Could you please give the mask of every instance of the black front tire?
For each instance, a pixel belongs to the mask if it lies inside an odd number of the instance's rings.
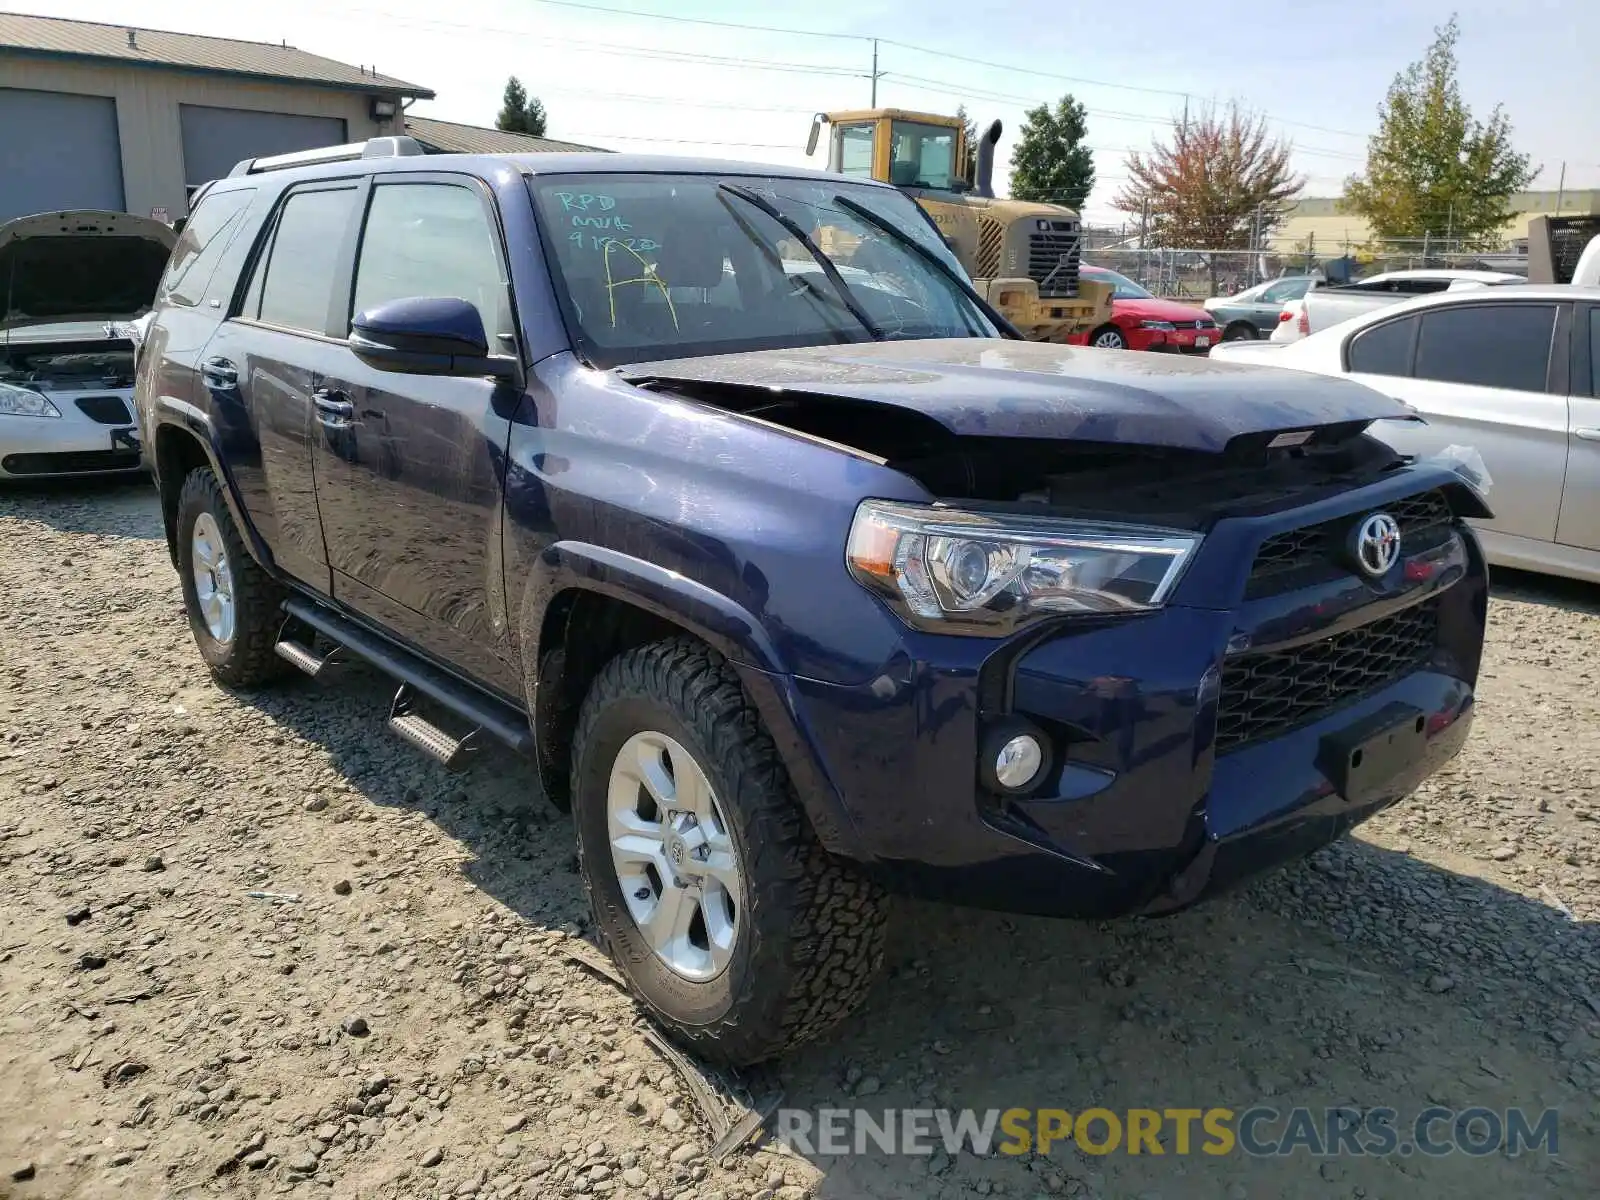
[[[572,795],[581,869],[600,934],[617,965],[656,1018],[703,1057],[736,1066],[766,1061],[826,1030],[860,1004],[882,965],[885,903],[882,891],[851,865],[826,853],[805,819],[777,750],[734,672],[722,657],[694,639],[680,638],[639,647],[614,659],[598,674],[581,709],[573,748]],[[664,734],[686,748],[713,788],[739,856],[744,883],[732,956],[723,972],[703,982],[686,979],[658,958],[628,910],[611,853],[607,809],[611,768],[628,739],[649,732]]]
[[[286,593],[249,554],[211,468],[196,468],[186,476],[179,496],[176,519],[176,554],[186,613],[198,648],[213,676],[226,687],[247,689],[275,682],[293,669],[273,651],[284,617],[280,607]],[[232,582],[233,635],[224,641],[214,635],[200,606],[194,568],[194,530],[202,515],[208,515],[218,531]]]

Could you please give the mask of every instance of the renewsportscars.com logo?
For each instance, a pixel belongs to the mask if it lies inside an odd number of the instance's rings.
[[[1055,1147],[1069,1142],[1086,1154],[1285,1156],[1300,1153],[1321,1157],[1411,1155],[1559,1153],[1559,1110],[1545,1109],[1533,1116],[1522,1109],[1428,1107],[1406,1120],[1393,1108],[1330,1107],[1321,1109],[1256,1106],[1238,1111],[1228,1108],[1090,1109],[1074,1112],[1063,1109],[778,1109],[775,1125],[777,1139],[803,1155],[897,1154],[930,1155],[939,1149],[953,1156],[963,1150],[975,1155],[1049,1153]]]

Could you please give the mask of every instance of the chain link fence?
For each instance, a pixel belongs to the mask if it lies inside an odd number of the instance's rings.
[[[1464,268],[1526,273],[1526,251],[1485,253],[1442,238],[1399,239],[1360,245],[1340,244],[1318,248],[1315,244],[1257,249],[1226,249],[1137,246],[1137,238],[1115,230],[1085,230],[1083,257],[1085,264],[1109,269],[1129,278],[1159,296],[1196,301],[1212,296],[1234,294],[1264,281],[1287,275],[1316,274],[1331,283],[1351,282],[1380,272],[1424,268]]]

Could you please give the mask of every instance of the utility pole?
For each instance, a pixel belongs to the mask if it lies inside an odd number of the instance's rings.
[[[1561,166],[1556,203],[1552,215],[1559,215],[1564,197],[1564,180],[1567,163],[1564,160]]]
[[[877,86],[880,73],[878,67],[878,38],[872,38],[872,48],[871,98],[869,107],[875,109],[877,105]]]
[[[1262,248],[1261,241],[1262,207],[1259,203],[1255,212],[1251,243],[1251,249],[1250,270],[1248,275],[1251,285],[1259,281],[1258,272]]]

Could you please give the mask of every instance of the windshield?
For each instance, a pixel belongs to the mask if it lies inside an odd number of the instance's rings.
[[[534,178],[530,181],[567,319],[582,354],[604,367],[665,358],[873,340],[998,336],[995,327],[961,288],[911,248],[839,202],[840,198],[866,209],[960,274],[960,266],[911,200],[889,189],[835,180],[618,173]]]
[[[1109,283],[1114,287],[1113,299],[1151,299],[1154,295],[1131,280],[1113,271],[1098,267],[1082,269],[1082,275],[1092,281]]]

